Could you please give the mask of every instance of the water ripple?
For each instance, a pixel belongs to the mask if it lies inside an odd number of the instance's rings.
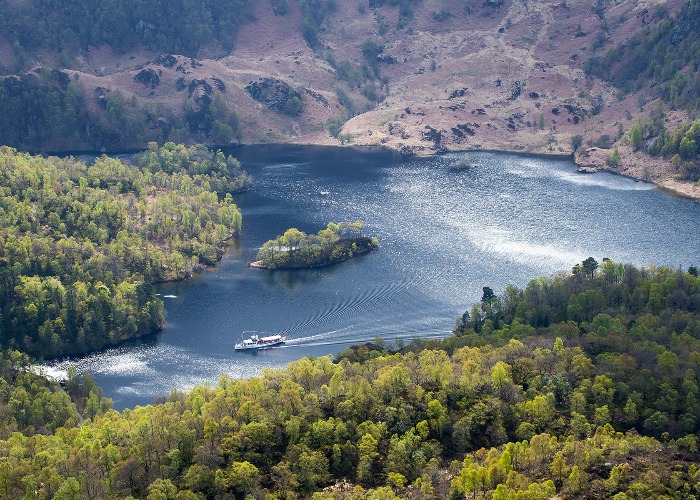
[[[385,152],[366,153],[346,150],[264,146],[231,150],[254,177],[257,188],[236,198],[243,211],[244,224],[240,247],[225,256],[214,272],[204,272],[185,283],[161,285],[158,290],[165,298],[168,326],[158,340],[112,349],[77,360],[52,363],[48,368],[65,371],[72,363],[91,372],[119,408],[150,402],[155,397],[205,381],[214,381],[223,373],[231,377],[249,377],[307,355],[316,356],[338,352],[348,345],[382,338],[389,342],[446,336],[464,310],[479,299],[484,285],[499,291],[509,284],[524,285],[532,278],[569,268],[589,255],[642,265],[654,263],[676,267],[700,263],[700,204],[666,195],[647,184],[608,174],[578,174],[572,162],[485,153],[470,153],[474,167],[459,172],[449,167],[461,154],[404,160]],[[263,272],[245,267],[265,241],[291,227],[315,233],[330,221],[363,220],[369,233],[380,238],[380,250],[335,266],[315,270]],[[286,346],[253,354],[233,352],[233,344],[244,330],[290,333]]]

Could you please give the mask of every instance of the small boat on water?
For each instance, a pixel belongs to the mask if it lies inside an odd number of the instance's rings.
[[[255,350],[264,349],[284,344],[287,338],[288,333],[280,334],[262,337],[256,334],[251,335],[249,338],[242,340],[234,345],[234,349],[238,351],[243,350]]]

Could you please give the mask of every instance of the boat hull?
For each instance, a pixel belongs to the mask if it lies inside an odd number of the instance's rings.
[[[255,345],[249,346],[247,345],[237,344],[234,346],[234,350],[239,351],[254,350],[258,350],[265,349],[285,344],[284,340],[280,341],[263,345]]]
[[[246,339],[234,345],[234,350],[239,351],[255,351],[279,346],[284,344],[288,336],[286,335],[276,335],[262,338],[255,335],[248,339]]]

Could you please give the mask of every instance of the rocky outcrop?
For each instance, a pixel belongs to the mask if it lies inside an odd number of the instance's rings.
[[[222,80],[216,77],[212,76],[211,79],[216,87],[220,92],[225,93],[226,91],[226,86]]]
[[[261,79],[256,82],[252,82],[245,88],[254,100],[265,103],[269,109],[279,112],[291,115],[297,115],[301,113],[301,108],[302,96],[292,87],[283,81],[269,77]]]
[[[205,95],[211,97],[213,90],[212,86],[204,79],[193,79],[189,84],[188,89],[189,97],[196,93],[200,93]]]
[[[108,88],[102,87],[95,87],[94,92],[95,101],[105,110],[107,106],[107,96],[110,92]]]
[[[155,89],[160,83],[160,79],[157,73],[152,69],[143,69],[134,76],[133,79],[136,82],[140,83],[146,87],[150,87],[151,89]]]
[[[440,150],[442,139],[442,132],[426,124],[425,129],[422,133],[422,141],[428,141],[433,142],[435,148]]]
[[[175,66],[178,61],[176,57],[170,54],[165,54],[167,55],[162,55],[156,58],[153,62],[153,64],[162,66],[169,69]]]

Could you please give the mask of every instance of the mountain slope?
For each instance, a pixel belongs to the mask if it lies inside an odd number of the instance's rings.
[[[493,149],[527,153],[570,155],[580,143],[576,161],[587,167],[604,168],[615,144],[622,154],[620,172],[661,183],[674,182],[671,162],[660,158],[648,163],[646,156],[625,148],[625,134],[639,118],[649,115],[658,97],[650,84],[620,91],[612,78],[585,73],[584,65],[593,56],[599,58],[645,29],[665,23],[688,2],[676,0],[652,3],[640,0],[584,2],[485,0],[402,0],[347,2],[266,0],[253,4],[230,40],[218,35],[191,55],[165,55],[143,41],[120,53],[105,45],[74,51],[72,59],[65,52],[42,47],[22,53],[8,38],[0,52],[0,59],[6,68],[68,65],[63,71],[82,92],[86,111],[69,140],[48,140],[14,144],[29,149],[120,149],[144,146],[146,141],[195,140],[210,143],[289,142],[323,144],[383,145],[410,154],[431,154],[442,150]],[[668,129],[691,118],[683,110],[667,114]],[[113,122],[121,120],[137,125],[127,137]],[[696,185],[674,186],[700,197]]]

